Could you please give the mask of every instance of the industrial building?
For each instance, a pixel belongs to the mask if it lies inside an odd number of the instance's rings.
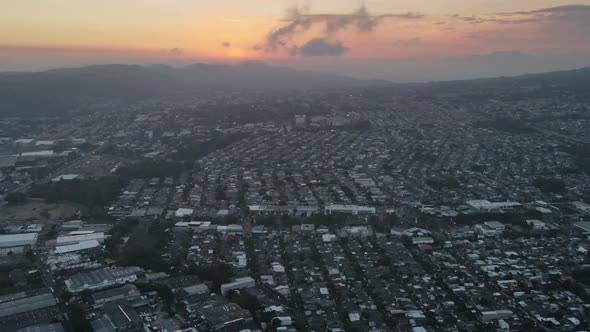
[[[9,331],[20,328],[36,324],[47,323],[51,322],[59,313],[56,301],[52,293],[45,293],[40,295],[28,296],[24,293],[21,294],[25,296],[0,303],[0,324],[3,330]]]
[[[354,205],[349,205],[331,204],[325,206],[324,211],[326,215],[329,215],[335,213],[347,214],[358,215],[370,215],[376,213],[376,209],[373,207]]]
[[[96,240],[92,240],[88,241],[83,241],[75,244],[60,246],[56,247],[54,251],[57,254],[63,254],[67,253],[87,250],[94,249],[100,247],[100,243]]]
[[[38,233],[23,233],[21,234],[10,234],[0,235],[0,256],[5,256],[10,254],[23,253],[25,252],[36,244],[38,237]]]
[[[111,286],[123,284],[136,281],[139,274],[145,272],[139,267],[131,266],[129,267],[125,267],[109,269],[100,269],[88,272],[79,273],[74,275],[65,281],[66,286],[70,292],[77,293],[87,289],[94,290],[106,288]]]
[[[97,233],[93,233],[83,234],[71,235],[61,236],[57,237],[56,242],[57,245],[67,245],[76,244],[82,242],[94,240],[102,244],[105,238],[105,234],[101,232]]]

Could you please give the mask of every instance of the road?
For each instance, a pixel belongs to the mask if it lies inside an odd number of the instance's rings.
[[[536,127],[534,127],[534,129],[545,134],[559,137],[576,143],[585,144],[590,144],[590,141],[582,138],[563,134],[557,132],[544,129]]]

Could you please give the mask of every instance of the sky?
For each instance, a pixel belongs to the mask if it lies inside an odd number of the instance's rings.
[[[565,1],[557,0],[364,0],[135,0],[5,0],[0,5],[0,70],[34,70],[110,62],[180,64],[198,61],[217,62],[257,59],[297,67],[332,71],[359,76],[378,76],[384,65],[407,67],[412,65],[462,59],[473,60],[473,56],[525,54],[546,59],[554,67],[579,65],[590,52],[590,0]]]

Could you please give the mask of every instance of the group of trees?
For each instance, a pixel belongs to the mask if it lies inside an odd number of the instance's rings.
[[[547,178],[539,177],[534,180],[532,184],[544,193],[564,193],[566,189],[565,183],[561,179],[553,178]]]
[[[221,284],[227,283],[231,281],[234,276],[234,273],[231,265],[220,263],[219,264],[197,265],[191,265],[187,267],[186,272],[188,274],[192,274],[197,275],[200,279],[204,281],[208,281],[212,283],[213,290],[219,291]]]
[[[29,191],[29,196],[35,198],[42,198],[51,202],[64,201],[68,201],[81,204],[92,210],[93,209],[102,211],[104,207],[117,198],[125,183],[119,176],[106,176],[96,179],[74,180],[67,181],[51,182],[39,184],[34,184]]]
[[[135,227],[131,233],[128,241],[119,249],[115,251],[114,258],[122,265],[132,265],[139,266],[145,269],[156,271],[168,272],[171,266],[161,256],[162,249],[168,241],[169,237],[169,233],[164,230],[169,226],[165,223],[153,223],[147,230],[143,227]],[[117,245],[121,245],[119,242]]]
[[[176,153],[172,154],[170,158],[180,161],[193,162],[212,153],[242,139],[248,137],[248,135],[242,134],[220,134],[207,140],[199,141],[196,142],[192,141],[179,147]]]
[[[4,198],[8,205],[17,205],[21,204],[25,202],[27,198],[27,195],[23,193],[19,192],[14,192],[7,194]]]

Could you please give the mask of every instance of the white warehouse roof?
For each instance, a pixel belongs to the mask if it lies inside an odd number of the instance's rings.
[[[55,253],[60,254],[90,249],[95,248],[100,246],[99,242],[96,240],[91,240],[89,241],[84,241],[76,244],[61,246],[56,247],[55,249]]]
[[[65,236],[60,236],[56,239],[56,243],[59,245],[75,244],[76,243],[93,240],[97,240],[99,243],[103,241],[105,237],[103,232],[98,233],[85,234]]]
[[[21,234],[14,234],[0,235],[0,248],[13,247],[20,246],[33,245],[37,242],[38,233],[23,233]]]

